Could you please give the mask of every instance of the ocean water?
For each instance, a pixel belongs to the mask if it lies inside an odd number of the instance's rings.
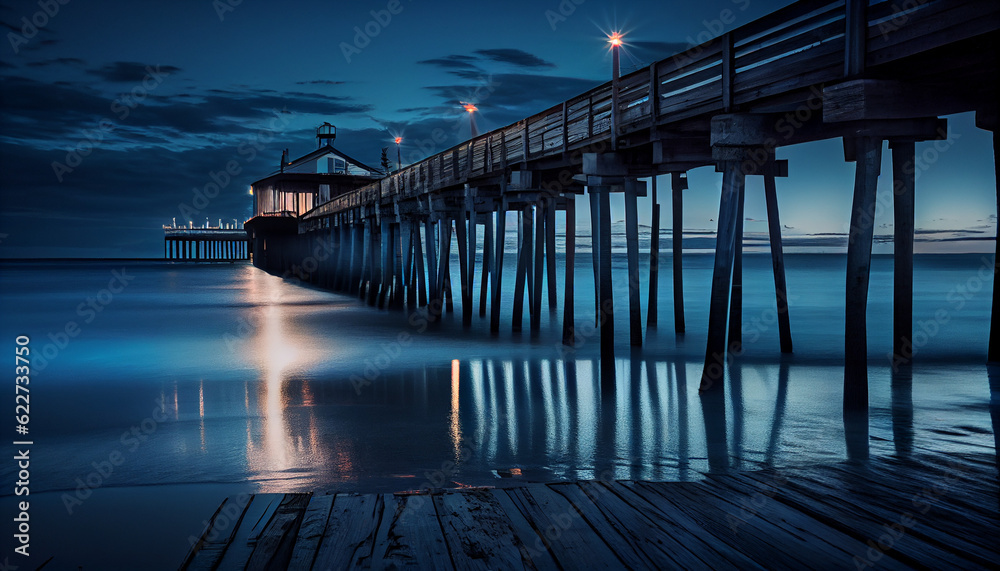
[[[788,255],[786,261],[794,355],[779,355],[770,259],[766,254],[744,256],[744,352],[729,365],[724,390],[712,399],[698,396],[713,259],[709,254],[684,256],[687,333],[674,334],[670,255],[661,256],[658,328],[644,328],[644,347],[628,347],[628,302],[624,255],[615,259],[616,360],[600,364],[594,324],[594,290],[591,260],[585,250],[577,256],[575,301],[579,346],[570,349],[560,343],[564,274],[558,273],[559,310],[552,313],[544,299],[538,332],[531,333],[526,308],[523,333],[510,332],[511,294],[505,295],[499,336],[476,313],[471,327],[463,328],[455,262],[455,312],[430,325],[422,312],[373,310],[354,297],[294,284],[245,264],[196,265],[147,262],[5,262],[0,265],[0,345],[13,354],[17,335],[29,336],[33,359],[30,390],[32,565],[54,558],[46,569],[176,568],[205,521],[225,496],[243,492],[340,491],[377,492],[604,477],[662,480],[695,479],[707,471],[832,462],[858,455],[846,436],[841,413],[845,259],[839,255]],[[990,385],[985,364],[992,292],[992,259],[977,255],[917,256],[914,291],[915,363],[911,371],[894,373],[887,355],[891,350],[892,259],[874,258],[869,305],[870,439],[860,444],[872,454],[910,454],[925,448],[955,454],[995,451]],[[8,437],[0,467],[2,520],[15,513],[17,469]],[[514,289],[514,256],[506,254],[504,291]],[[113,562],[94,547],[110,536],[117,538]],[[642,306],[646,314],[648,258],[642,257]],[[2,530],[4,546],[13,533],[9,522]]]

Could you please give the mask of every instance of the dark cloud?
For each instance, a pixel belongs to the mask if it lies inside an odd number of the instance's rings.
[[[557,67],[553,63],[546,61],[534,55],[519,49],[486,49],[482,50],[476,50],[475,53],[489,60],[521,67],[532,68],[552,68]]]
[[[134,143],[141,145],[171,145],[173,139],[182,135],[216,135],[218,139],[257,131],[252,123],[266,120],[282,111],[294,114],[315,114],[327,116],[367,113],[371,110],[370,105],[357,102],[351,98],[304,93],[250,92],[217,89],[201,93],[169,94],[164,92],[170,85],[154,88],[141,100],[133,100],[130,93],[108,96],[87,85],[67,83],[59,85],[43,83],[29,78],[14,76],[5,79],[4,104],[0,111],[0,122],[5,136],[24,139],[30,145],[39,142],[65,141],[65,146],[71,146],[80,140],[81,133],[96,126],[99,121],[106,120],[129,131]]]
[[[341,85],[346,83],[342,81],[324,80],[312,80],[310,81],[302,81],[296,82],[296,85],[326,85],[330,86],[335,85]]]
[[[69,57],[61,57],[52,59],[37,61],[28,63],[27,66],[32,67],[43,67],[59,65],[86,65],[85,61],[79,58]]]
[[[140,82],[149,75],[154,72],[169,74],[173,74],[182,70],[177,67],[169,65],[154,65],[132,62],[119,61],[108,64],[96,69],[87,70],[88,72],[101,78],[108,82],[127,83],[135,83]]]
[[[418,61],[418,64],[430,65],[449,70],[479,70],[476,64],[479,60],[475,57],[463,55],[451,55],[444,57]]]

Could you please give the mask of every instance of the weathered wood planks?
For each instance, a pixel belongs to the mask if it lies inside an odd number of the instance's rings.
[[[678,568],[746,569],[939,568],[989,569],[1000,559],[1000,514],[997,510],[998,479],[993,455],[983,454],[954,458],[921,451],[909,458],[894,457],[849,464],[714,474],[699,482],[590,481],[527,485],[514,488],[470,488],[423,495],[363,494],[266,494],[225,500],[180,569],[615,569]]]

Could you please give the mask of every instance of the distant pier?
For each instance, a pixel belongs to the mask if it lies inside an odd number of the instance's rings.
[[[252,250],[246,231],[234,224],[230,228],[220,224],[220,227],[193,227],[163,226],[164,234],[164,258],[170,260],[205,262],[228,261],[241,261],[250,259]]]

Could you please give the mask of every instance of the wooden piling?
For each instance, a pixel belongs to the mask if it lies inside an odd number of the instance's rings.
[[[428,299],[428,303],[432,304],[436,301],[440,299],[439,282],[437,274],[438,270],[437,264],[436,247],[435,224],[428,219],[424,224],[424,229],[426,248]]]
[[[450,263],[450,253],[452,221],[447,218],[442,218],[438,224],[438,235],[439,241],[438,250],[439,254],[437,275],[438,279],[437,291],[439,296],[438,301],[450,312],[452,311],[451,296]]]
[[[574,273],[575,259],[576,222],[575,205],[575,197],[571,195],[566,197],[565,215],[566,219],[565,229],[565,275],[564,280],[565,284],[563,312],[563,344],[570,346],[575,346],[574,303],[574,285],[575,277]]]
[[[512,316],[512,331],[517,332],[522,330],[523,316],[523,304],[527,275],[527,259],[533,255],[532,248],[532,230],[531,207],[526,205],[518,218],[519,224],[518,233],[517,264],[516,269]]]
[[[912,359],[913,279],[914,211],[915,159],[915,143],[911,140],[894,140],[889,142],[892,156],[893,183],[894,237],[893,348],[892,367],[894,371],[901,365],[908,365]]]
[[[647,328],[656,327],[658,320],[658,285],[659,263],[660,206],[657,201],[657,177],[655,173],[651,178],[651,216],[652,214],[650,241],[650,267],[647,318]]]
[[[876,190],[881,160],[881,139],[870,137],[860,137],[855,140],[856,164],[855,186],[847,258],[844,405],[845,412],[855,413],[867,411],[868,401],[866,315],[876,200]]]
[[[994,280],[988,355],[988,363],[1000,363],[1000,285],[996,276],[1000,275],[1000,232],[997,233],[994,266]],[[998,215],[1000,215],[1000,130],[993,130],[993,146],[995,166],[995,176],[997,189]]]
[[[548,297],[548,303],[550,311],[555,311],[557,308],[557,285],[556,268],[557,262],[556,253],[556,239],[555,220],[556,209],[555,198],[546,200],[545,210],[546,250]]]
[[[740,193],[734,241],[734,255],[731,285],[730,310],[728,332],[728,351],[738,352],[742,350],[742,288],[743,278],[742,263],[743,253],[744,215],[745,193]]]
[[[404,276],[402,226],[399,222],[392,224],[392,248],[393,270],[393,285],[391,305],[394,309],[402,309],[404,306],[404,299],[405,291]]]
[[[463,326],[471,326],[472,312],[471,288],[469,282],[469,265],[467,233],[467,220],[468,212],[464,208],[455,225],[460,271],[460,286],[462,309],[462,316]]]
[[[543,280],[545,272],[544,261],[545,223],[546,217],[544,213],[544,201],[540,201],[534,209],[535,224],[534,259],[534,286],[532,290],[530,331],[538,331],[540,327],[541,305],[543,289]]]
[[[364,228],[362,224],[355,223],[352,228],[353,237],[352,244],[353,249],[351,261],[351,275],[349,293],[356,294],[359,292],[361,286],[364,250]]]
[[[413,269],[414,262],[413,257],[413,230],[412,221],[407,218],[403,218],[400,222],[401,245],[402,257],[402,278],[404,282],[406,306],[412,309],[416,306],[416,299],[415,276]]]
[[[595,327],[599,327],[601,323],[600,291],[600,208],[598,196],[594,188],[588,187],[589,202],[591,219],[592,253],[592,257],[595,291]]]
[[[685,322],[683,288],[683,196],[682,192],[686,185],[686,179],[682,179],[679,173],[671,173],[672,185],[672,252],[674,313],[675,333],[684,334],[686,327]]]
[[[369,293],[367,293],[371,283],[372,270],[371,263],[371,235],[372,231],[370,219],[366,218],[363,223],[363,247],[361,269],[361,279],[358,294],[360,299],[367,299]]]
[[[484,229],[482,264],[479,313],[480,317],[485,317],[487,312],[487,301],[490,297],[489,291],[489,284],[491,279],[492,271],[493,240],[494,228],[493,220],[491,214],[487,214]]]
[[[611,247],[611,227],[610,194],[609,188],[603,186],[598,192],[600,216],[600,327],[602,363],[608,364],[614,356],[614,322],[613,299],[613,285]]]
[[[502,291],[501,286],[505,237],[506,217],[506,211],[502,203],[496,212],[496,226],[495,253],[493,260],[491,276],[492,284],[492,300],[490,318],[490,329],[491,333],[499,333],[500,317],[501,295]]]
[[[467,216],[467,277],[464,283],[464,288],[467,293],[469,322],[471,325],[471,318],[474,307],[474,303],[473,299],[475,280],[475,267],[477,243],[477,215],[475,207],[474,190],[469,187],[466,191],[465,211]],[[465,297],[463,297],[463,323],[466,310]]]
[[[391,247],[392,242],[391,229],[391,223],[388,219],[383,218],[380,225],[381,234],[380,245],[380,278],[379,291],[377,301],[377,307],[381,309],[386,307],[386,302],[389,296],[389,290],[391,289],[393,277]]]
[[[630,345],[635,346],[642,346],[642,324],[638,251],[638,228],[637,193],[634,186],[626,185],[625,192],[625,211],[629,299],[630,325]]]
[[[428,303],[427,276],[424,265],[424,258],[422,242],[420,232],[420,222],[415,222],[413,229],[414,246],[415,276],[417,285],[418,295],[418,305],[421,307],[426,307]]]
[[[790,318],[789,314],[781,233],[781,227],[776,192],[775,177],[771,174],[765,174],[764,179],[765,195],[768,223],[770,248],[774,278],[780,346],[781,353],[793,353],[793,348],[790,327]]]
[[[723,165],[723,186],[721,198],[711,296],[706,353],[699,391],[720,390],[724,375],[726,359],[726,329],[729,310],[730,282],[733,263],[737,220],[740,198],[744,190],[745,176],[742,170],[740,161],[726,161]]]

